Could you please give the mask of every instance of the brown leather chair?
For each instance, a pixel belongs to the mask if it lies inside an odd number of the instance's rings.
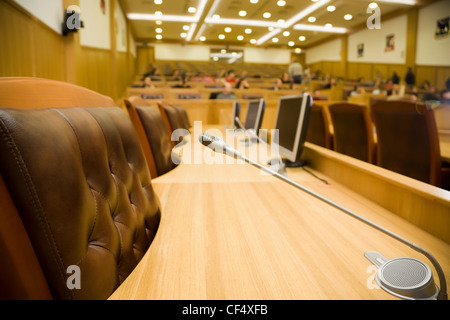
[[[366,106],[349,103],[337,103],[328,106],[329,111],[333,126],[334,146],[335,151],[352,157],[364,161],[371,163],[375,163],[375,157],[374,128],[370,116],[369,110]]]
[[[134,128],[127,114],[113,103],[111,99],[86,89],[62,82],[40,79],[10,79],[0,78],[0,215],[0,250],[2,261],[0,265],[0,299],[106,299],[127,278],[150,246],[156,234],[160,219],[160,208],[158,199],[153,189],[148,168]],[[81,287],[71,287],[79,282]]]
[[[313,104],[311,110],[308,126],[308,130],[307,134],[306,141],[332,150],[333,143],[332,136],[330,132],[330,126],[329,119],[324,106]]]
[[[169,136],[171,139],[172,147],[186,141],[182,138],[190,133],[186,127],[184,117],[177,108],[171,105],[161,102],[158,103],[160,112],[166,125]],[[177,136],[173,136],[173,134],[177,129]]]
[[[156,177],[164,174],[176,167],[172,159],[172,143],[165,123],[158,107],[150,104],[146,101],[135,96],[125,99],[125,103],[129,111],[133,123],[137,131],[142,128],[144,135],[139,135],[140,140],[142,145],[146,146],[150,151],[150,156],[147,160],[154,169],[154,173],[152,173],[152,177]]]
[[[440,187],[442,182],[442,169],[439,142],[435,119],[432,110],[428,109],[424,104],[408,101],[385,101],[376,103],[372,107],[372,115],[376,127],[378,144],[377,151],[377,164],[382,167],[424,182]]]
[[[185,108],[181,106],[177,106],[175,105],[174,107],[177,111],[181,120],[182,124],[182,128],[189,130],[192,126],[190,121],[189,116]]]

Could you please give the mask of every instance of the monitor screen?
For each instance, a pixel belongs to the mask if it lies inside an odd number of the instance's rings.
[[[244,126],[245,130],[254,129],[257,134],[261,126],[265,108],[265,103],[264,99],[257,99],[255,100],[250,100],[248,103],[248,107],[245,120]]]
[[[309,116],[312,104],[312,100],[311,96],[307,94],[299,95],[284,96],[280,98],[275,126],[275,134],[272,135],[272,144],[279,146],[279,153],[288,160],[286,164],[288,167],[291,162],[294,166],[296,162],[300,163],[300,158],[303,148],[304,143],[306,138]]]
[[[241,125],[237,122],[236,117],[239,118],[240,118],[240,103],[236,101],[234,101],[232,117],[232,122],[235,128],[239,128],[240,126]]]

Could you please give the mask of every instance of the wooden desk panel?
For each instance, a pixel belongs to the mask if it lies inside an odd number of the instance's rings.
[[[390,258],[402,256],[414,257],[431,265],[425,258],[408,247],[311,196],[271,176],[264,174],[257,168],[242,163],[226,164],[215,164],[211,158],[218,156],[201,146],[204,152],[202,158],[211,164],[195,164],[192,157],[169,173],[153,180],[153,185],[162,205],[162,221],[156,237],[151,247],[135,270],[110,298],[113,299],[311,299],[396,299],[380,289],[376,289],[373,281],[376,270],[364,256],[364,251],[375,250]],[[374,222],[426,248],[437,258],[448,278],[450,274],[450,246],[446,243],[354,191],[342,185],[319,171],[314,173],[329,180],[330,184],[326,184],[301,169],[289,169],[288,175],[306,187],[335,201]],[[198,138],[194,133],[193,144],[181,146],[183,158],[191,154],[185,151],[198,143]]]

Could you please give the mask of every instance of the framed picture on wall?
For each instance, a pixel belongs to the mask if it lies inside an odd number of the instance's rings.
[[[360,58],[358,57],[363,57],[364,53],[364,43],[361,43],[357,45],[357,57]]]
[[[386,36],[385,47],[385,52],[395,51],[395,38],[394,34],[391,34]]]
[[[447,37],[449,33],[450,16],[445,18],[437,20],[437,24],[435,34],[435,38],[438,39]]]

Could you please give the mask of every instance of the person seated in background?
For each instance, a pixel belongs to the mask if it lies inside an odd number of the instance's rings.
[[[354,86],[353,90],[350,93],[350,97],[360,96],[364,94],[365,93],[365,89],[362,87],[358,86]]]
[[[246,78],[242,78],[238,80],[235,87],[237,89],[247,89],[249,88],[249,84],[247,79]]]
[[[191,86],[186,84],[186,76],[187,75],[183,74],[180,80],[177,84],[173,85],[172,88],[191,88]]]
[[[144,88],[153,88],[151,89],[155,88],[155,85],[153,84],[150,76],[146,76],[144,79],[143,83],[141,87]]]
[[[448,78],[445,84],[446,85],[446,89],[442,91],[441,92],[440,97],[441,95],[441,102],[446,104],[450,103],[450,78]]]
[[[225,76],[225,81],[229,83],[236,83],[238,79],[237,79],[235,75],[234,70],[229,70],[226,77]]]
[[[393,87],[394,85],[392,79],[388,79],[384,86],[385,91],[388,96],[392,94]]]
[[[230,83],[226,82],[225,81],[223,91],[216,96],[216,99],[236,99],[236,97],[234,93],[232,91],[232,86]]]

